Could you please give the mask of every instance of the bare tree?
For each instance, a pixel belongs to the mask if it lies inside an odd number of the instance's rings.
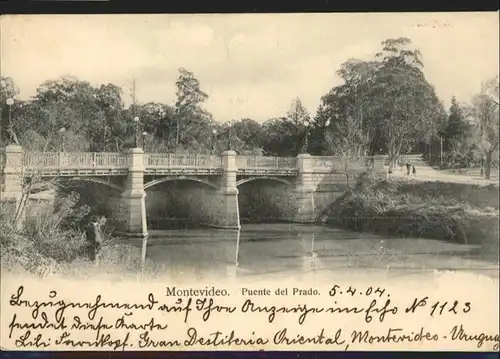
[[[496,77],[488,80],[483,83],[480,93],[474,97],[472,106],[470,109],[470,115],[473,119],[476,130],[476,134],[475,139],[480,150],[484,165],[484,175],[486,179],[491,179],[491,166],[494,152],[498,151],[499,145],[499,78],[498,75]]]
[[[331,154],[341,156],[341,158],[349,187],[350,181],[351,165],[362,156],[367,156],[368,148],[370,141],[370,137],[368,132],[363,131],[362,124],[362,120],[359,118],[355,118],[349,115],[343,121],[337,121],[333,123],[333,128],[328,129],[325,133],[325,140],[328,154]]]
[[[21,195],[15,210],[14,220],[17,226],[19,226],[26,209],[27,204],[35,190],[46,188],[52,188],[60,181],[58,176],[52,177],[48,180],[44,175],[44,169],[46,165],[53,165],[53,163],[46,163],[47,161],[56,161],[60,160],[60,153],[56,158],[56,153],[47,151],[53,146],[53,142],[58,139],[55,137],[58,132],[55,127],[48,133],[52,134],[44,138],[43,144],[39,142],[40,146],[37,151],[32,151],[30,156],[29,171],[26,172],[25,163],[21,162],[21,168],[16,168],[15,170],[21,184]],[[53,118],[59,115],[56,107],[52,107],[49,116]],[[57,123],[57,121],[51,119],[50,123]],[[51,156],[47,156],[48,152],[52,154]],[[25,144],[21,141],[21,146]]]

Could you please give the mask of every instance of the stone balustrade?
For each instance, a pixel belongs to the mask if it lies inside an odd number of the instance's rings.
[[[23,152],[23,168],[30,169],[53,169],[90,168],[124,168],[128,167],[127,158],[125,154],[119,153],[101,153],[97,152],[91,153],[52,152],[39,153],[38,152]]]
[[[36,169],[88,169],[97,168],[108,169],[130,167],[127,161],[127,155],[122,153],[91,152],[85,153],[59,152],[24,152],[22,158],[22,168],[31,170]],[[144,163],[145,169],[178,168],[198,168],[219,169],[223,168],[222,156],[214,155],[176,154],[168,153],[144,153]],[[313,156],[309,156],[303,160],[306,167],[320,171],[336,171],[341,172],[352,170],[370,168],[375,160],[371,157]],[[240,170],[297,170],[297,157],[246,156],[238,155],[236,159],[236,167]],[[5,162],[3,155],[0,160]]]
[[[177,154],[165,153],[167,154],[159,153],[145,153],[145,168],[200,168],[198,167],[207,168],[222,168],[222,156],[206,155]]]

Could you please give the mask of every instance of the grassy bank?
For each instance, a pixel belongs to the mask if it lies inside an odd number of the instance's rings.
[[[391,236],[437,239],[466,244],[480,244],[498,252],[499,233],[498,186],[483,186],[436,182],[410,182],[396,179],[378,180],[365,176],[360,179],[354,188],[347,192],[330,206],[326,212],[326,221],[329,225],[362,232],[369,232]]]
[[[54,274],[58,275],[86,277],[98,274],[123,277],[140,275],[148,277],[155,276],[161,269],[147,260],[143,270],[140,253],[140,248],[120,243],[110,235],[111,228],[104,228],[104,240],[99,260],[96,264],[89,261],[85,252],[86,241],[83,229],[85,223],[82,211],[73,207],[75,203],[74,199],[68,199],[57,213],[46,211],[26,215],[22,227],[13,222],[13,205],[6,203],[0,203],[0,249],[2,270],[17,273],[27,272],[42,277]]]

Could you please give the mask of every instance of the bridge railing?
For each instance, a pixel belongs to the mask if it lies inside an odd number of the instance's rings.
[[[312,156],[307,159],[309,162],[309,167],[318,170],[333,171],[337,171],[342,172],[348,170],[355,170],[357,169],[362,170],[368,168],[372,165],[372,157],[338,156]]]
[[[145,155],[145,168],[150,168],[222,168],[222,157],[213,155],[191,155],[189,154],[149,153]]]
[[[57,152],[48,152],[44,153],[34,152],[25,152],[23,155],[23,167],[29,169],[34,169],[38,168],[43,169],[62,169],[83,168],[87,169],[94,168],[122,168],[127,167],[127,156],[121,153],[85,153]]]
[[[58,169],[129,168],[127,154],[119,153],[94,153],[48,152],[44,153],[36,152],[23,152],[23,167],[29,169]],[[223,167],[222,156],[216,155],[177,154],[167,153],[145,153],[144,158],[144,166],[151,169],[160,168],[202,168],[219,169]],[[319,171],[330,171],[363,170],[373,165],[373,159],[369,157],[318,156],[311,156],[302,159],[308,168]],[[236,156],[236,167],[241,170],[297,170],[297,157],[246,156]],[[0,169],[3,156],[0,156]]]
[[[278,157],[256,156],[237,156],[236,160],[236,164],[239,169],[243,170],[252,169],[296,169],[297,163],[297,159],[294,157]]]

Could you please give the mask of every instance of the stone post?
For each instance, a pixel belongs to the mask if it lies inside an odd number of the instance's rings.
[[[229,150],[222,153],[222,163],[223,171],[220,188],[218,192],[219,202],[217,208],[213,208],[216,212],[213,224],[218,227],[228,229],[240,229],[239,207],[238,200],[238,194],[239,192],[236,186],[237,169],[236,158],[236,152]]]
[[[294,221],[300,223],[311,223],[315,221],[315,211],[314,190],[315,192],[314,178],[311,157],[309,154],[299,154],[297,157],[297,164],[298,174],[294,191],[295,197],[295,212]]]
[[[148,237],[145,200],[146,194],[144,187],[144,151],[140,148],[131,148],[127,154],[127,160],[129,169],[128,176],[126,183],[126,187],[121,199],[124,213],[124,231],[127,236],[132,237],[143,238]]]
[[[5,147],[5,165],[3,171],[3,190],[0,190],[1,201],[9,202],[11,205],[13,215],[18,209],[21,204],[22,194],[23,172],[23,151],[22,147],[16,144],[11,144]],[[21,224],[24,219],[25,211],[23,211],[19,217],[20,221],[18,222],[18,226],[21,226]]]
[[[23,155],[23,151],[21,146],[14,144],[6,146],[5,152],[5,165],[3,173],[4,179],[4,190],[3,198],[15,198],[19,199],[22,194],[22,187]]]
[[[385,161],[387,157],[388,156],[382,155],[374,155],[373,158],[373,174],[376,175],[385,175],[386,171],[385,166]]]

